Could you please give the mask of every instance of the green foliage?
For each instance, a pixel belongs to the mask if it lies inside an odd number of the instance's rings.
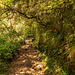
[[[5,60],[0,59],[0,74],[8,74],[8,73],[9,67],[8,69],[9,63],[4,61]]]
[[[71,38],[70,41],[71,42],[75,42],[75,38]]]
[[[10,66],[8,65],[15,55],[17,55],[17,52],[20,47],[20,45],[24,45],[25,43],[23,39],[19,37],[21,36],[17,33],[13,31],[14,32],[10,32],[6,33],[0,35],[0,74],[7,74],[7,73],[9,69],[8,67]]]
[[[72,71],[75,69],[70,66],[75,66],[74,64],[71,65],[72,62],[73,64],[74,57],[74,53],[73,51],[75,50],[74,46],[75,40],[75,36],[72,35],[75,35],[75,0],[41,0],[15,0],[0,0],[0,8],[2,11],[0,13],[1,16],[0,21],[0,35],[2,35],[5,37],[0,38],[0,56],[5,59],[12,59],[14,54],[17,49],[17,46],[24,44],[24,39],[32,37],[36,38],[35,39],[34,43],[37,48],[43,53],[45,52],[49,59],[47,59],[47,66],[51,74],[56,75],[56,74],[63,75],[70,75],[74,72]],[[57,69],[53,67],[56,66],[57,68]]]
[[[6,43],[1,43],[0,46],[0,58],[2,58],[6,60],[12,59],[15,54],[16,49],[17,51],[17,45],[16,47],[15,43],[11,42],[4,42]]]
[[[1,38],[0,39],[0,43],[4,43],[5,41],[5,39]]]

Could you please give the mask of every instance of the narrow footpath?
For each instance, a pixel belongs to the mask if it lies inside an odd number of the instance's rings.
[[[26,44],[20,47],[22,48],[20,49],[18,55],[14,58],[12,62],[11,61],[10,71],[9,75],[48,75],[50,74],[45,74],[44,69],[44,67],[40,58],[38,57],[39,53],[35,48],[32,43],[31,40],[32,39],[29,39],[25,40]]]

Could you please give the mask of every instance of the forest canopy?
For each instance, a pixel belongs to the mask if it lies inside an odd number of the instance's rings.
[[[74,68],[75,64],[75,57],[74,59],[75,51],[75,0],[0,0],[0,43],[0,56],[4,56],[0,59],[5,59],[7,62],[9,59],[13,59],[13,56],[17,54],[14,53],[16,52],[15,49],[18,49],[21,44],[24,44],[24,40],[27,38],[33,37],[35,38],[34,45],[38,48],[41,53],[45,53],[47,57],[47,61],[44,61],[47,63],[48,71],[54,75],[56,75],[57,74],[56,69],[57,68],[53,66],[55,66],[59,67],[60,71],[58,71],[59,75],[73,75],[75,72]],[[44,58],[45,60],[45,57]],[[54,72],[56,73],[53,73]]]

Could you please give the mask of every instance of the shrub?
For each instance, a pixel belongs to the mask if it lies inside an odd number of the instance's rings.
[[[0,58],[7,60],[14,58],[13,57],[16,53],[15,52],[17,49],[17,47],[15,43],[11,42],[5,42],[4,44],[0,44]]]

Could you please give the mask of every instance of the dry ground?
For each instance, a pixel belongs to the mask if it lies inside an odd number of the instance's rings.
[[[44,69],[44,67],[41,60],[38,56],[39,54],[37,50],[35,48],[30,40],[31,39],[27,39],[26,41],[26,45],[21,46],[21,49],[19,50],[19,54],[15,57],[11,63],[10,70],[10,71],[9,75],[48,75],[50,74],[45,74]]]

